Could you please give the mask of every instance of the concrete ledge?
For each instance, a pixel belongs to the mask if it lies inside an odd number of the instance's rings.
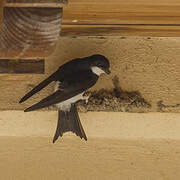
[[[80,117],[88,137],[88,141],[83,141],[74,135],[67,133],[63,138],[58,140],[54,145],[52,139],[56,127],[57,115],[56,111],[50,111],[26,113],[19,111],[0,111],[0,160],[1,179],[8,180],[25,180],[39,179],[54,180],[58,179],[69,180],[92,180],[90,179],[99,180],[117,180],[121,179],[126,180],[151,180],[180,179],[180,165],[179,161],[180,157],[180,114],[164,113],[139,113],[97,112],[81,113]]]
[[[0,137],[1,144],[0,153],[0,157],[1,161],[0,165],[1,173],[1,179],[6,180],[28,180],[37,179],[54,180],[58,179],[67,180],[102,180],[120,180],[118,179],[127,180],[168,180],[174,179],[172,180],[180,179],[180,165],[179,161],[180,157],[180,141],[130,141],[94,138],[89,138],[89,142],[82,141],[79,139],[67,139],[64,141],[59,141],[55,144],[52,144],[50,138],[46,138],[38,137],[34,138],[26,137]]]
[[[108,112],[89,112],[87,113],[80,113],[80,117],[85,130],[89,138],[96,138],[121,139],[126,139],[131,140],[142,139],[157,139],[155,140],[164,139],[169,139],[180,140],[180,114],[172,113],[130,113]],[[57,112],[53,111],[44,111],[25,113],[21,111],[0,111],[0,136],[20,136],[24,137],[28,136],[33,137],[53,137],[56,128],[57,120]],[[72,133],[68,133],[63,136],[63,141],[66,141],[66,136],[70,136],[72,139],[77,138],[76,136],[71,134]]]

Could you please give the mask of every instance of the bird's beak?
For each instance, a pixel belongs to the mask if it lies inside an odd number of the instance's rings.
[[[110,74],[112,72],[108,69],[109,68],[105,69],[105,72],[106,74]]]

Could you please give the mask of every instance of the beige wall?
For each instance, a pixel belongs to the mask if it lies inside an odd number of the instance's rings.
[[[18,104],[19,99],[28,91],[30,90],[38,83],[51,73],[55,71],[61,64],[70,60],[73,58],[82,57],[97,53],[103,54],[108,57],[111,63],[111,68],[112,74],[109,76],[105,75],[101,78],[93,89],[94,90],[103,88],[112,90],[113,86],[112,80],[115,75],[117,75],[119,79],[119,86],[125,91],[136,91],[140,93],[142,98],[143,98],[153,107],[147,110],[150,111],[180,112],[180,55],[180,38],[151,38],[129,37],[117,37],[115,36],[111,37],[84,37],[74,38],[62,37],[59,41],[57,48],[53,55],[46,60],[46,75],[0,75],[0,85],[1,89],[0,100],[0,110],[6,110],[15,109],[20,110],[36,102],[42,98],[52,92],[52,85],[22,105]],[[132,112],[139,112],[138,109],[133,107]],[[158,105],[159,101],[163,101],[162,105]],[[93,109],[98,111],[98,106]],[[142,112],[146,112],[146,110],[142,110]],[[108,103],[113,105],[113,102]],[[114,108],[110,108],[111,111]]]
[[[88,138],[87,142],[84,141],[72,134],[68,133],[60,139],[53,145],[52,140],[56,127],[57,113],[52,111],[24,113],[21,111],[5,111],[0,113],[0,178],[4,180],[51,180],[55,180],[59,179],[68,180],[88,180],[95,179],[99,180],[103,179],[108,180],[110,179],[117,180],[121,179],[126,180],[153,180],[180,179],[180,161],[180,114],[176,113],[106,113],[108,112],[100,113],[81,113],[80,117]]]
[[[0,179],[7,180],[25,180],[32,179],[55,180],[59,179],[66,180],[102,179],[106,180],[117,180],[121,179],[126,180],[153,180],[180,179],[180,175],[179,171],[180,167],[180,114],[174,112],[180,112],[180,38],[164,38],[130,37],[111,36],[105,37],[93,37],[61,37],[57,47],[53,55],[46,60],[46,73],[42,75],[0,75]],[[129,112],[147,112],[152,111],[155,113],[133,113],[111,112],[96,112],[80,113],[80,117],[88,138],[87,142],[81,140],[70,132],[66,134],[54,144],[52,144],[52,138],[55,132],[57,120],[57,113],[53,110],[37,111],[29,113],[23,113],[23,109],[45,97],[53,91],[52,85],[21,105],[17,103],[21,97],[38,83],[54,71],[62,64],[74,58],[87,56],[96,53],[101,53],[108,57],[111,63],[111,67],[112,75],[101,77],[96,86],[91,89],[92,91],[106,88],[105,97],[111,95],[105,107],[96,103],[94,107],[91,102],[87,108],[96,111],[103,107],[105,111],[127,111],[126,108],[134,91],[140,93],[138,104],[130,107]],[[119,88],[122,88],[124,95],[130,94],[125,102],[112,96],[113,83],[112,80],[116,74],[119,80]],[[143,97],[145,102],[152,106],[148,108],[142,103]],[[157,113],[157,111],[166,112],[172,113]],[[128,31],[133,31],[129,27]],[[119,109],[115,107],[123,106]],[[114,31],[116,35],[116,27]],[[126,32],[128,28],[124,28]]]
[[[180,103],[180,60],[180,38],[150,38],[128,37],[124,38],[123,37],[88,37],[74,38],[62,37],[54,54],[46,60],[46,74],[42,75],[0,75],[0,109],[9,111],[0,111],[0,176],[3,180],[54,179],[74,179],[114,179],[158,180],[171,179],[179,179],[180,175],[179,171],[180,165],[179,161],[180,157],[180,120],[179,113],[158,113],[155,111],[180,112],[179,101]],[[87,56],[95,53],[99,53],[103,54],[109,58],[111,62],[111,67],[112,75],[101,77],[97,84],[92,90],[97,90],[104,88],[111,91],[113,87],[112,79],[116,74],[119,79],[119,86],[126,92],[139,91],[141,95],[152,106],[149,110],[157,113],[132,113],[110,112],[97,112],[81,113],[80,117],[88,138],[87,142],[81,140],[73,134],[67,134],[52,145],[52,138],[55,132],[57,120],[57,112],[53,111],[37,111],[28,113],[24,113],[22,110],[32,104],[54,91],[52,85],[20,106],[18,103],[19,99],[28,91],[32,89],[35,85],[57,69],[61,64],[73,58]],[[157,107],[157,104],[161,99],[166,106]],[[138,108],[133,107],[132,112],[139,112]],[[93,110],[98,110],[98,104]],[[109,104],[114,103],[110,100]]]

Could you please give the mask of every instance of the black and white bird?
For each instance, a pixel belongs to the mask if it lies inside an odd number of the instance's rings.
[[[33,95],[38,92],[54,80],[56,82],[55,89],[54,93],[47,97],[43,99],[39,102],[24,110],[24,112],[28,112],[42,108],[52,105],[56,105],[58,109],[58,120],[56,132],[53,139],[53,144],[57,140],[59,136],[63,136],[63,133],[70,131],[74,133],[81,138],[87,139],[86,135],[80,121],[76,106],[76,102],[83,100],[88,100],[88,96],[84,95],[86,90],[92,87],[97,81],[100,75],[104,73],[110,74],[110,69],[109,71],[110,65],[108,59],[102,55],[97,54],[87,57],[74,59],[66,63],[59,67],[59,69],[25,95],[19,102],[20,103],[24,102]]]

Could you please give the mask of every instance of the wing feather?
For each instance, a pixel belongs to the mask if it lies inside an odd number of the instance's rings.
[[[36,93],[38,92],[49,84],[51,83],[51,82],[56,80],[56,77],[58,73],[58,71],[57,71],[54,73],[39,84],[35,87],[22,98],[20,98],[22,99],[18,102],[21,103],[25,101],[35,94]]]
[[[91,72],[87,72],[86,70],[86,73],[80,73],[77,75],[82,77],[81,78],[80,80],[77,79],[78,77],[75,78],[74,83],[71,78],[71,82],[67,83],[67,80],[65,84],[65,86],[61,85],[60,89],[55,92],[49,96],[41,100],[41,101],[26,109],[25,112],[27,112],[39,109],[50,106],[51,105],[59,103],[64,101],[74,96],[83,92],[93,86],[96,82],[98,78],[95,74],[94,76]]]

